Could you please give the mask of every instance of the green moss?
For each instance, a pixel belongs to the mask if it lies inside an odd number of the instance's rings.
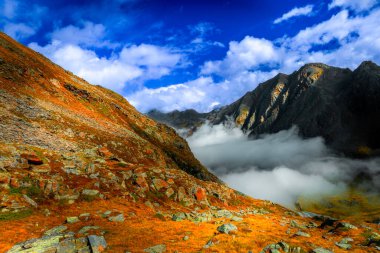
[[[17,220],[25,218],[31,215],[32,213],[33,212],[29,209],[25,210],[24,210],[17,212],[10,212],[0,213],[0,221],[4,221]]]

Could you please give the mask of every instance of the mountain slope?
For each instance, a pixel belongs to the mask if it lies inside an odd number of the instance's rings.
[[[233,121],[251,136],[277,132],[289,128],[293,125],[297,125],[302,136],[307,137],[323,136],[330,147],[348,154],[356,154],[360,150],[375,150],[379,148],[380,134],[375,130],[380,128],[380,122],[377,116],[380,112],[379,106],[380,92],[380,67],[371,62],[364,62],[354,71],[333,67],[318,63],[308,64],[290,75],[280,74],[261,84],[254,90],[247,93],[237,101],[220,109],[212,111],[206,115],[202,114],[202,120],[197,121],[198,125],[205,121],[203,117],[213,124],[218,124]]]
[[[17,46],[13,40],[1,33],[0,38],[0,79],[0,112],[2,116],[0,127],[0,141],[10,143],[19,142],[59,151],[64,150],[76,150],[92,148],[98,145],[105,146],[113,153],[128,162],[147,164],[154,166],[179,168],[201,179],[217,181],[217,178],[210,173],[195,159],[186,142],[171,129],[140,114],[121,96],[99,86],[94,86],[66,71],[28,48]]]

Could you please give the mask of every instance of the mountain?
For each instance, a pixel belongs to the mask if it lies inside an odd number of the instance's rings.
[[[379,244],[380,239],[375,232],[378,224],[346,218],[345,222],[317,214],[293,211],[268,201],[253,199],[228,187],[201,165],[192,154],[185,140],[176,134],[174,130],[139,113],[122,97],[104,88],[90,84],[1,33],[0,42],[0,252],[19,253],[84,252],[247,252],[260,249],[266,253],[275,249],[290,252],[340,252],[341,248],[349,247],[355,252],[373,252]],[[348,207],[351,203],[341,201],[340,206]]]
[[[197,114],[193,112],[192,120],[188,123],[198,126],[207,119],[211,124],[221,124],[232,120],[244,131],[252,137],[266,133],[273,133],[287,129],[294,125],[298,126],[301,136],[307,137],[323,136],[328,145],[334,149],[349,154],[357,154],[363,151],[370,152],[380,148],[380,135],[377,130],[380,129],[380,120],[377,116],[380,112],[380,67],[369,61],[363,63],[355,70],[338,68],[319,63],[306,64],[297,71],[289,75],[279,73],[273,78],[261,84],[251,92],[246,93],[243,97],[231,104],[205,114]],[[187,112],[176,112],[176,118],[185,118]],[[164,117],[156,118],[157,113],[148,115],[160,121]],[[179,127],[175,121],[170,121],[174,127]],[[180,125],[186,125],[183,119]],[[194,119],[198,119],[194,124]]]

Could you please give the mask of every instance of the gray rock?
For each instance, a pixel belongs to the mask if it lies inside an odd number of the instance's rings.
[[[320,248],[313,249],[312,252],[313,253],[334,253],[332,251],[325,249],[320,247]]]
[[[57,226],[45,232],[44,235],[47,236],[62,234],[63,232],[67,230],[67,226],[61,225],[62,226]]]
[[[108,218],[109,221],[114,222],[123,222],[125,219],[123,214],[118,214],[120,215],[113,216]]]
[[[50,236],[46,236],[39,238],[30,240],[17,244],[6,253],[46,253],[50,252],[55,251],[57,246],[58,246],[60,239],[64,236],[60,235],[54,235]]]
[[[94,197],[98,195],[99,193],[99,191],[98,190],[90,189],[85,189],[82,191],[82,195]]]
[[[91,248],[92,253],[98,253],[102,252],[107,248],[107,244],[103,236],[102,236],[91,235],[87,237]]]
[[[23,197],[27,203],[36,208],[38,207],[38,204],[32,199],[26,195],[24,193]]]
[[[299,231],[295,233],[295,236],[307,237],[311,237],[310,234],[307,233],[302,231]]]
[[[186,219],[186,214],[184,213],[177,213],[172,215],[172,220],[175,221],[181,221]]]
[[[97,230],[101,228],[97,226],[85,226],[81,228],[78,232],[80,234],[86,234],[88,231],[93,230]]]
[[[75,223],[80,221],[78,217],[74,216],[75,217],[68,217],[66,218],[66,222],[70,224]]]
[[[162,244],[158,245],[156,245],[152,247],[144,249],[144,252],[149,253],[161,253],[166,252],[166,245]]]
[[[224,224],[218,227],[217,230],[218,231],[222,233],[228,234],[232,231],[238,230],[236,229],[238,228],[234,225],[229,223],[225,224]]]

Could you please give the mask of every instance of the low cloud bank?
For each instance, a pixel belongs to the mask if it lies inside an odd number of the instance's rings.
[[[195,134],[188,138],[189,145],[198,159],[223,180],[232,187],[250,196],[261,199],[268,199],[292,208],[298,197],[321,197],[327,195],[331,195],[343,192],[353,185],[364,191],[380,191],[380,159],[362,160],[356,160],[336,156],[325,145],[323,139],[319,137],[307,139],[302,139],[299,135],[296,127],[274,134],[264,135],[254,140],[249,140],[245,134],[237,128],[228,128],[222,125],[213,126],[203,125]]]

